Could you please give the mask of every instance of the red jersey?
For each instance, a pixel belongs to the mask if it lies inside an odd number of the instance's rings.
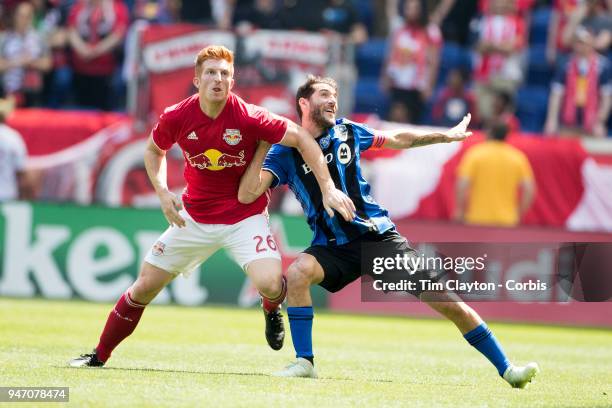
[[[482,17],[480,24],[480,41],[488,42],[499,45],[506,43],[515,43],[524,49],[526,42],[526,30],[525,23],[521,17],[509,15],[486,15]],[[490,80],[492,76],[503,75],[508,77],[507,72],[502,72],[507,68],[506,64],[510,56],[499,53],[491,53],[489,54],[477,54],[474,66],[476,80],[482,82]]]
[[[237,198],[240,179],[252,158],[256,149],[258,141],[262,139],[272,144],[280,142],[286,132],[287,124],[284,120],[275,118],[265,109],[255,105],[245,103],[240,97],[230,92],[225,108],[216,119],[212,119],[202,112],[199,103],[199,96],[196,94],[165,110],[152,132],[153,141],[160,149],[167,150],[176,142],[181,147],[185,161],[184,177],[187,183],[182,199],[186,210],[196,222],[208,224],[233,224],[251,216],[263,212],[267,205],[267,198],[264,194],[251,204],[241,204]]]
[[[565,28],[569,22],[571,16],[582,2],[582,0],[553,0],[553,9],[558,15],[558,20],[557,33],[556,37],[555,42],[557,49],[563,52],[567,52],[571,49],[564,44],[562,39]]]
[[[392,80],[393,87],[406,90],[410,90],[414,89],[421,90],[425,89],[429,83],[428,57],[427,53],[430,48],[439,49],[443,43],[442,35],[438,27],[434,25],[430,25],[426,28],[414,27],[407,25],[397,30],[392,34],[390,51],[387,68],[387,73]]]
[[[123,1],[112,0],[93,5],[91,5],[84,1],[79,1],[75,3],[70,12],[68,23],[69,28],[76,30],[81,38],[90,46],[94,46],[113,33],[123,37],[127,31],[129,23],[129,10]],[[77,53],[73,53],[73,63],[75,71],[84,75],[101,76],[112,75],[117,65],[117,63],[114,51],[110,51],[90,60],[84,60],[79,57]]]

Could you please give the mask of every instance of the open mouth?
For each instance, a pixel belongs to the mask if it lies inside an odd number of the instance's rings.
[[[220,92],[223,90],[219,87],[214,87],[212,90],[215,92]]]

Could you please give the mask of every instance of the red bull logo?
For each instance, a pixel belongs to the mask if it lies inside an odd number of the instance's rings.
[[[164,254],[165,248],[166,247],[165,243],[161,242],[162,241],[158,241],[153,245],[152,250],[152,254],[155,256],[159,256]]]
[[[241,141],[242,137],[240,131],[236,129],[226,129],[224,133],[223,138],[227,144],[231,145],[232,146],[236,145]]]
[[[221,152],[215,149],[211,149],[194,156],[190,156],[188,152],[183,153],[191,166],[201,170],[205,169],[213,171],[221,170],[225,168],[238,167],[246,165],[244,158],[244,150],[240,151],[238,155],[232,155]]]

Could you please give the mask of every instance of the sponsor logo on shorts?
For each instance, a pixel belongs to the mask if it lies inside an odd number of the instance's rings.
[[[228,145],[234,146],[238,144],[242,139],[241,132],[237,129],[226,129],[223,135],[223,138]]]
[[[158,241],[153,245],[152,250],[152,255],[156,256],[160,256],[164,254],[164,251],[166,246],[163,242],[159,241]]]
[[[192,131],[187,137],[187,139],[194,140],[198,140],[197,133],[196,135],[195,131]]]

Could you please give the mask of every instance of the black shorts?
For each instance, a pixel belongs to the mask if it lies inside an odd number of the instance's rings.
[[[318,284],[331,293],[339,291],[362,275],[362,249],[365,244],[370,248],[376,248],[375,243],[387,243],[386,247],[391,246],[398,252],[410,256],[417,256],[416,251],[410,247],[408,241],[395,230],[391,229],[381,234],[370,232],[346,244],[337,246],[312,246],[303,251],[314,257],[321,266],[324,273],[324,279]],[[439,280],[436,271],[420,270],[416,272],[419,278],[426,278],[434,282]],[[418,297],[422,291],[418,290],[408,292]]]

